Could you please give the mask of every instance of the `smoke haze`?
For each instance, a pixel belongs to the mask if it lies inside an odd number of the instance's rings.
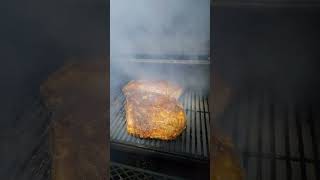
[[[127,58],[123,58],[124,56],[131,57],[138,54],[161,55],[204,55],[208,56],[209,52],[210,28],[210,11],[209,0],[138,0],[134,1],[126,0],[111,0],[110,5],[110,42],[111,64],[111,88],[119,89],[128,79],[165,79],[178,82],[181,86],[208,87],[209,81],[209,67],[205,65],[195,66],[188,65],[152,64],[129,63]]]

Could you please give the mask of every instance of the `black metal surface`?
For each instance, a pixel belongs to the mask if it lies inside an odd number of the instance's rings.
[[[180,177],[186,179],[208,179],[210,170],[209,169],[209,161],[193,161],[187,158],[183,159],[177,158],[177,156],[171,156],[166,153],[152,153],[146,150],[142,151],[138,148],[129,148],[126,146],[122,146],[122,148],[116,147],[112,145],[110,151],[111,161],[132,166],[137,167],[164,174],[171,176]]]
[[[167,141],[148,139],[142,139],[129,135],[126,130],[126,123],[124,106],[125,98],[122,94],[118,97],[111,109],[110,136],[111,144],[124,146],[129,149],[134,149],[144,151],[150,151],[164,155],[173,156],[190,159],[194,159],[204,161],[208,161],[209,153],[209,148],[208,144],[210,135],[208,98],[199,92],[187,91],[181,96],[180,101],[185,109],[187,117],[187,126],[184,132],[176,139],[172,141]]]
[[[181,178],[170,176],[168,176],[164,174],[158,173],[151,171],[143,169],[125,165],[123,164],[112,162],[111,164],[110,179],[113,180],[184,180]]]
[[[279,102],[266,91],[262,92],[264,93],[252,94],[248,97],[239,99],[228,108],[223,116],[218,119],[216,126],[221,128],[233,137],[234,142],[241,158],[248,180],[259,179],[288,180],[295,179],[318,180],[320,171],[319,166],[319,144],[318,140],[320,135],[319,131],[320,125],[318,119],[320,114],[314,111],[314,105],[299,104],[292,102]]]
[[[51,172],[52,158],[50,153],[49,136],[49,131],[51,123],[51,118],[52,114],[48,110],[43,103],[42,99],[39,96],[39,99],[36,99],[38,107],[37,106],[39,113],[40,111],[40,116],[34,116],[34,118],[41,118],[45,119],[45,120],[41,126],[41,132],[38,136],[42,139],[41,140],[38,145],[34,150],[32,153],[31,159],[27,160],[26,166],[31,169],[32,175],[32,179],[50,180],[51,178]]]
[[[32,173],[33,179],[50,180],[51,178],[51,165],[52,161],[51,156],[49,149],[48,136],[47,138],[46,136],[37,149],[33,154],[31,159],[29,165],[32,169]]]
[[[49,144],[49,129],[51,121],[51,113],[47,110],[40,97],[30,97],[25,100],[30,103],[24,103],[25,107],[23,111],[17,117],[20,123],[17,127],[17,132],[23,137],[22,142],[17,141],[16,143],[23,143],[27,147],[33,150],[29,151],[23,151],[26,155],[26,156],[21,163],[21,166],[13,167],[18,169],[14,179],[22,179],[45,180],[49,180],[51,177],[51,158]],[[22,153],[16,155],[20,157]],[[24,129],[20,129],[21,126]]]

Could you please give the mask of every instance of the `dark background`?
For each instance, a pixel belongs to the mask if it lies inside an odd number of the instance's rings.
[[[19,174],[23,177],[21,169],[31,152],[39,141],[37,133],[40,122],[36,122],[31,120],[22,119],[18,117],[20,113],[32,100],[31,96],[36,96],[39,92],[40,85],[48,76],[52,72],[62,65],[65,60],[72,58],[75,60],[89,60],[97,58],[107,58],[109,49],[109,28],[106,27],[109,23],[108,1],[100,0],[68,0],[46,1],[35,0],[27,1],[10,0],[1,1],[0,10],[1,58],[0,75],[1,79],[0,128],[0,179],[21,179]]]
[[[212,67],[236,93],[244,92],[249,89],[258,91],[262,89],[268,89],[280,101],[294,100],[298,103],[319,103],[319,82],[320,77],[319,64],[319,60],[320,20],[320,8],[315,6],[292,6],[292,4],[279,5],[271,4],[250,5],[245,4],[243,5],[217,5],[212,9],[211,24],[212,24],[211,39],[213,39],[211,51],[214,63]]]

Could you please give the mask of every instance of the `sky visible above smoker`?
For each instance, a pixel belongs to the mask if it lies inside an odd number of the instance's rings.
[[[210,28],[210,11],[209,0],[134,0],[110,0],[110,35],[111,55],[115,55],[119,53],[128,53],[139,54],[143,53],[156,54],[208,54],[209,50]]]

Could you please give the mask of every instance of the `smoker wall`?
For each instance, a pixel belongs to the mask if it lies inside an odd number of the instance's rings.
[[[95,0],[96,1],[76,0],[41,1],[33,0],[31,1],[1,1],[1,11],[0,20],[2,24],[0,29],[1,39],[1,64],[0,68],[1,86],[0,92],[1,96],[0,111],[0,134],[1,138],[0,157],[0,179],[9,179],[16,175],[14,179],[18,179],[23,177],[22,166],[29,157],[31,152],[40,139],[35,135],[36,129],[36,125],[23,119],[16,117],[18,113],[23,111],[24,105],[29,103],[30,99],[26,100],[25,97],[30,97],[38,94],[39,86],[47,77],[50,73],[54,71],[62,65],[65,59],[72,57],[81,57],[81,59],[91,59],[97,57],[106,57],[107,43],[108,28],[106,28],[108,12],[105,12],[106,6],[105,1]],[[22,136],[22,132],[29,134]]]
[[[268,161],[287,162],[290,169],[291,160],[283,161],[278,158],[284,141],[278,143],[282,137],[287,137],[287,150],[284,154],[286,160],[294,156],[292,152],[302,149],[306,149],[307,144],[312,144],[318,141],[304,135],[302,140],[298,136],[302,137],[302,131],[308,132],[317,131],[320,126],[314,125],[317,117],[312,111],[317,112],[318,105],[310,105],[309,103],[319,104],[319,53],[317,44],[319,40],[319,10],[315,8],[282,7],[256,6],[251,4],[251,6],[215,6],[212,10],[211,23],[213,64],[212,69],[230,86],[234,96],[231,100],[226,98],[228,103],[223,112],[215,116],[211,125],[231,137],[239,156],[247,179],[283,179],[287,178],[306,179],[305,175],[312,176],[312,172],[303,173],[304,160],[299,162],[302,168],[289,171],[285,170],[274,164],[269,168],[264,163]],[[287,131],[294,132],[296,126],[300,135],[288,135]],[[291,146],[292,142],[299,142],[299,148]],[[306,119],[302,114],[307,111],[311,112]],[[220,90],[216,85],[210,91]],[[301,157],[305,155],[302,150]],[[249,155],[252,151],[254,155]]]
[[[319,98],[319,62],[318,64],[319,53],[318,46],[320,25],[319,21],[320,13],[319,9],[310,7],[308,8],[279,7],[275,8],[267,7],[225,7],[219,6],[212,9],[214,15],[211,17],[213,44],[212,52],[214,61],[213,69],[218,72],[231,87],[237,92],[250,88],[257,90],[263,88],[269,89],[281,100],[294,99],[301,103],[313,102],[317,103]]]

